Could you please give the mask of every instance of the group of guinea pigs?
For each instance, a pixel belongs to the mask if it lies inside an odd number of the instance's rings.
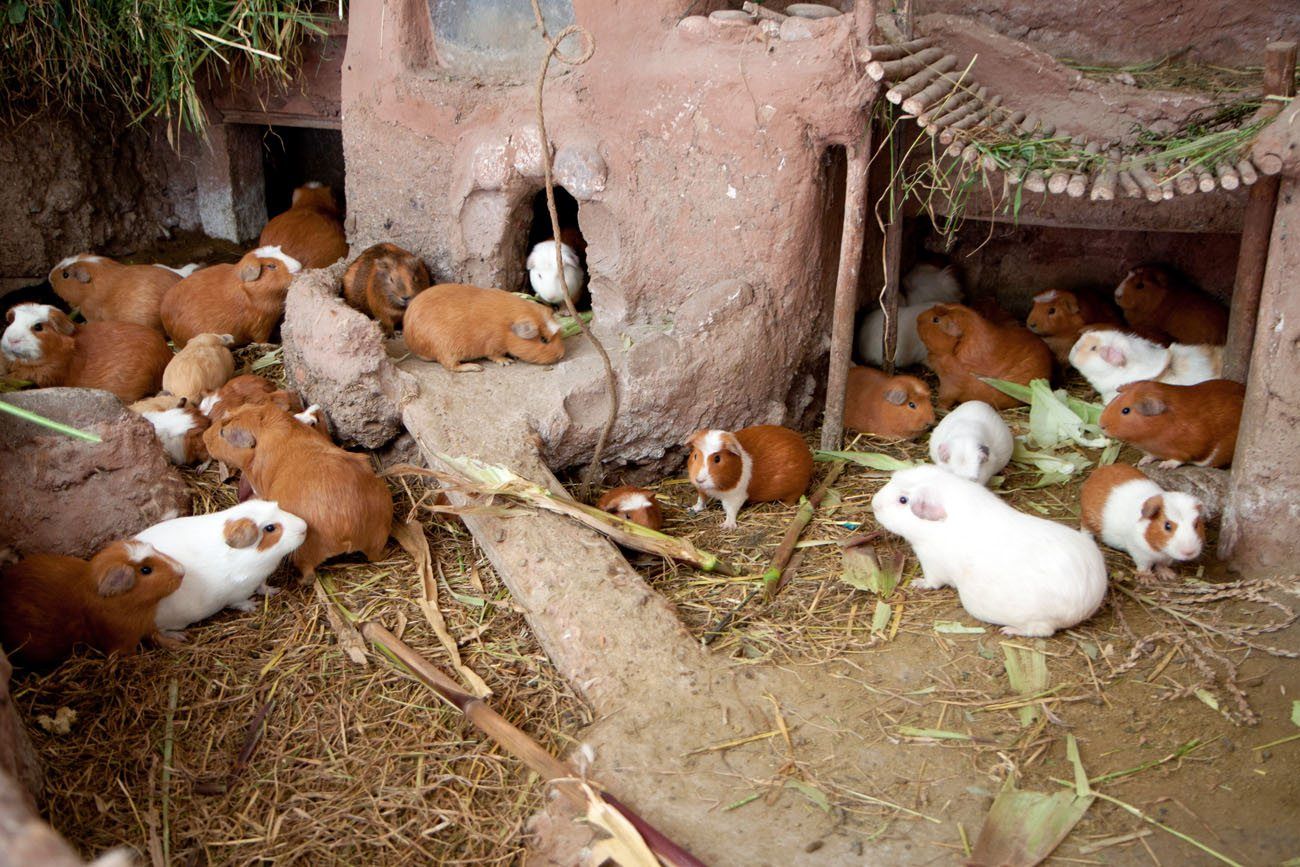
[[[132,653],[143,639],[179,640],[183,629],[228,607],[251,611],[253,595],[274,593],[266,581],[287,555],[306,583],[325,559],[355,551],[376,560],[387,546],[393,515],[392,495],[368,458],[335,445],[322,412],[256,374],[236,375],[232,347],[271,340],[282,320],[289,283],[302,268],[325,268],[349,255],[338,209],[330,189],[314,183],[296,189],[291,208],[268,222],[256,247],[234,264],[199,266],[126,265],[86,253],[62,261],[49,273],[52,291],[82,314],[83,324],[51,305],[21,304],[10,309],[0,346],[11,376],[39,385],[106,389],[151,422],[168,456],[179,465],[214,459],[241,472],[239,505],[220,512],[173,519],[105,547],[88,561],[59,555],[31,554],[0,571],[0,643],[19,664],[45,668],[84,644],[106,653]],[[1155,268],[1135,269],[1114,293],[1128,324],[1102,299],[1062,291],[1039,295],[1026,330],[998,310],[962,307],[960,286],[949,269],[919,266],[905,278],[906,304],[899,311],[898,364],[926,363],[939,377],[939,405],[953,408],[930,437],[934,465],[899,471],[872,501],[878,522],[913,544],[924,572],[920,587],[955,586],[969,614],[1021,635],[1049,635],[1091,616],[1104,597],[1107,573],[1092,535],[1130,553],[1141,570],[1199,557],[1204,535],[1200,503],[1188,495],[1163,491],[1135,468],[1110,465],[1095,472],[1083,489],[1083,533],[1014,510],[983,486],[1010,459],[1013,437],[997,412],[1016,403],[978,378],[995,377],[1021,383],[1052,376],[1053,355],[1076,366],[1108,402],[1101,426],[1156,459],[1223,466],[1232,458],[1243,387],[1217,379],[1227,311]],[[498,289],[432,282],[421,259],[392,244],[375,244],[350,263],[343,278],[344,299],[392,334],[399,328],[411,353],[455,371],[479,369],[474,361],[554,363],[565,354],[560,325],[549,307],[583,291],[585,243],[575,231],[536,244],[525,263],[537,301]],[[783,426],[763,425],[737,431],[703,430],[690,437],[689,475],[699,494],[692,512],[720,499],[730,528],[745,502],[797,501],[810,484],[814,459],[801,435]],[[868,434],[915,437],[935,422],[930,390],[922,380],[855,366],[846,392],[846,425]],[[599,508],[658,530],[663,515],[652,491],[622,486],[601,497]],[[879,311],[861,329],[861,355],[880,363]],[[1008,539],[1022,547],[1014,559],[1007,557]]]

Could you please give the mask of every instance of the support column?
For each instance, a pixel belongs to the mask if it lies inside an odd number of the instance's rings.
[[[261,143],[262,129],[256,126],[215,122],[207,128],[207,142],[201,142],[196,163],[196,173],[199,213],[203,231],[210,236],[240,243],[252,242],[258,237],[267,220]],[[214,109],[209,116],[220,116]]]

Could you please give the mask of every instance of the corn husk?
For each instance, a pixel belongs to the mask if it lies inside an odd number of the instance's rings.
[[[1092,448],[1102,448],[1111,442],[1100,429],[1099,421],[1103,406],[1070,397],[1064,389],[1052,390],[1045,379],[1034,379],[1028,386],[991,378],[981,378],[984,382],[1018,400],[1030,404],[1029,442],[1039,448],[1053,448],[1064,443],[1071,443]]]
[[[1024,443],[1023,438],[1016,438],[1013,445],[1012,462],[1037,469],[1041,474],[1039,481],[1031,487],[1043,487],[1047,485],[1067,482],[1092,466],[1092,461],[1079,453],[1070,451],[1060,452],[1036,451],[1031,449]]]
[[[906,556],[902,551],[894,550],[882,558],[878,549],[871,546],[861,545],[843,549],[843,570],[840,580],[857,589],[876,593],[882,600],[888,598],[900,582]]]
[[[1041,649],[1027,647],[1006,642],[1002,642],[1006,670],[1011,687],[1022,696],[1033,696],[1041,693],[1047,689],[1050,681],[1045,655]],[[1040,708],[1035,705],[1026,705],[1019,708],[1019,716],[1021,727],[1027,727],[1042,714]]]
[[[846,451],[832,451],[816,450],[813,455],[817,461],[848,461],[872,469],[887,472],[911,468],[914,463],[897,459],[885,454],[872,452]]]

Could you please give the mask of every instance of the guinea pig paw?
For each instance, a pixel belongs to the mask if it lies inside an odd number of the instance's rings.
[[[259,595],[268,597],[273,596],[281,592],[282,588],[274,587],[264,582],[264,583],[259,586],[255,592]]]
[[[501,366],[507,366],[514,363],[514,359],[507,356],[492,356],[488,359]]]
[[[250,599],[244,599],[229,604],[228,607],[231,609],[247,613],[255,612],[259,607],[258,603]]]
[[[1144,466],[1149,464],[1155,461],[1156,457],[1152,455],[1146,454],[1138,461],[1137,466]]]
[[[1177,578],[1177,573],[1169,564],[1160,564],[1154,568],[1153,573],[1156,578],[1166,582],[1173,581]]]
[[[459,363],[451,368],[451,372],[479,372],[484,369],[481,365],[473,363]]]
[[[1182,465],[1182,461],[1171,459],[1159,462],[1158,467],[1164,469],[1169,469],[1176,468]]]
[[[721,527],[724,529],[737,529],[738,525],[735,519],[727,518],[722,522]]]
[[[174,650],[183,649],[187,641],[186,633],[182,630],[159,630],[153,634],[153,641],[160,647]]]

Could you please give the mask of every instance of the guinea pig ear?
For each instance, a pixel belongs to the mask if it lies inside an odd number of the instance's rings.
[[[261,263],[255,260],[240,265],[239,278],[242,282],[251,282],[257,280],[261,273],[262,269]]]
[[[1114,366],[1121,367],[1126,366],[1126,354],[1120,349],[1111,345],[1104,345],[1099,348],[1099,353],[1103,360]]]
[[[54,329],[58,333],[65,335],[71,335],[75,330],[75,325],[71,320],[63,311],[56,309],[52,309],[48,316],[48,322]]]
[[[1160,513],[1163,503],[1161,495],[1153,495],[1143,502],[1141,509],[1141,517],[1146,520],[1151,520],[1157,517]]]
[[[245,429],[231,425],[227,425],[221,428],[220,433],[221,438],[235,448],[246,449],[255,447],[256,443],[256,438],[253,433]]]
[[[1078,302],[1076,298],[1069,295],[1061,296],[1059,304],[1070,314],[1077,314],[1079,310]]]
[[[941,461],[948,461],[951,456],[951,449],[949,443],[941,443],[937,449],[938,456]]]
[[[895,405],[901,405],[906,402],[907,397],[906,393],[903,389],[895,387],[887,390],[884,395],[885,400],[889,403]]]
[[[1136,409],[1139,414],[1145,416],[1154,416],[1162,414],[1168,410],[1168,406],[1164,401],[1157,397],[1142,397],[1136,404]]]
[[[7,324],[12,324],[15,318],[15,311],[13,306],[6,311],[5,318]]]
[[[70,276],[82,284],[91,282],[91,276],[88,270],[81,264],[73,265],[69,270]]]
[[[136,572],[129,564],[117,564],[102,576],[98,584],[98,594],[102,597],[110,597],[120,595],[130,590],[135,586]]]
[[[529,319],[524,319],[512,323],[511,327],[511,331],[518,337],[529,340],[538,338],[540,333],[536,322]]]
[[[953,317],[949,315],[944,315],[939,324],[939,327],[942,332],[953,337],[960,337],[962,333],[961,327]]]
[[[241,518],[233,520],[226,520],[224,527],[223,534],[226,545],[232,548],[243,549],[254,545],[260,540],[260,533],[257,525],[250,518]]]
[[[938,500],[937,495],[931,492],[922,490],[917,492],[910,499],[910,508],[913,514],[923,520],[935,522],[945,520],[947,516],[946,511]]]
[[[981,463],[986,463],[990,457],[990,448],[986,445],[982,444],[979,446],[980,460]]]
[[[696,431],[683,441],[682,445],[694,448],[698,445],[699,441],[708,433],[707,429],[702,429]]]

